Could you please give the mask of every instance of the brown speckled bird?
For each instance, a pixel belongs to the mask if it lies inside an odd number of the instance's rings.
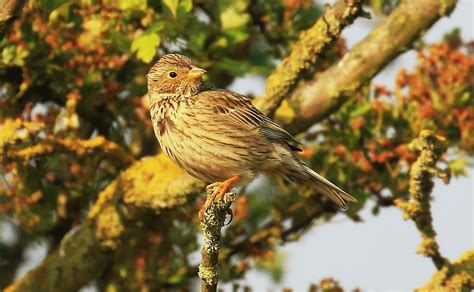
[[[254,107],[249,99],[242,95],[228,90],[211,88],[203,86],[201,78],[206,71],[196,66],[190,58],[177,54],[169,54],[162,57],[151,69],[148,75],[148,94],[150,101],[150,110],[155,134],[163,151],[183,169],[190,174],[206,182],[213,182],[207,188],[215,188],[210,201],[220,198],[238,182],[248,182],[260,174],[279,175],[292,182],[309,184],[341,207],[346,207],[346,201],[357,201],[353,197],[311,169],[297,158],[296,152],[300,151],[300,144],[287,132]]]

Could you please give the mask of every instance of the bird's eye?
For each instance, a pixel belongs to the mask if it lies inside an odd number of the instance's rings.
[[[177,77],[177,73],[173,71],[169,73],[169,77],[173,78]]]

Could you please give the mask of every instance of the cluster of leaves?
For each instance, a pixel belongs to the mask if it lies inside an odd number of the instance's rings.
[[[157,152],[157,144],[150,125],[146,101],[146,74],[151,62],[163,53],[180,52],[194,58],[208,69],[208,83],[223,87],[247,73],[266,74],[273,68],[274,61],[285,55],[301,30],[309,27],[320,14],[321,9],[310,1],[250,1],[235,1],[219,0],[214,4],[188,0],[148,1],[144,0],[92,1],[72,1],[45,0],[26,3],[19,20],[14,22],[8,35],[0,41],[0,213],[3,221],[18,229],[14,242],[0,241],[0,287],[11,282],[13,274],[2,271],[15,271],[23,257],[9,257],[20,253],[31,243],[41,238],[47,238],[53,251],[68,230],[84,220],[86,212],[97,198],[124,191],[123,200],[139,208],[146,206],[156,211],[171,204],[162,202],[154,196],[162,189],[156,190],[146,197],[147,184],[162,180],[163,176],[153,177],[153,171],[172,176],[179,173],[160,164],[160,160],[135,161]],[[172,213],[168,219],[160,216],[158,226],[154,220],[133,223],[125,227],[147,229],[124,243],[126,252],[117,254],[115,265],[98,285],[105,287],[110,279],[122,279],[121,287],[159,286],[189,281],[188,255],[197,249],[195,225],[182,225],[183,212]],[[98,222],[97,236],[114,234],[118,236],[124,230],[116,219],[117,206],[97,203],[88,216],[94,218],[95,210],[104,215]],[[190,205],[187,214],[195,214],[195,206]],[[184,221],[196,220],[188,215]],[[108,225],[118,228],[100,229]]]

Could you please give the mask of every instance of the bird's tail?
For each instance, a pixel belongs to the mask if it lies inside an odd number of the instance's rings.
[[[358,201],[355,198],[332,183],[317,173],[307,166],[302,162],[295,159],[292,164],[292,167],[284,168],[285,177],[293,181],[306,184],[311,186],[324,195],[339,206],[346,209],[347,207],[347,201],[356,202]],[[299,169],[294,169],[297,167]],[[297,166],[294,164],[298,164]]]
[[[346,209],[347,207],[347,201],[354,202],[358,202],[355,198],[331,182],[320,175],[310,168],[304,164],[302,164],[304,171],[308,174],[308,178],[305,182],[313,186],[316,190],[324,195],[339,206]]]

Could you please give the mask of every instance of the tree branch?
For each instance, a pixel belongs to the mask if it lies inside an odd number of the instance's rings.
[[[0,41],[6,35],[10,25],[15,19],[19,17],[20,10],[21,10],[25,2],[24,0],[0,0]]]
[[[473,291],[474,287],[474,249],[472,249],[467,251],[458,259],[452,262],[452,263],[448,268],[447,266],[436,272],[428,283],[421,288],[415,290],[416,292],[431,291]]]
[[[433,134],[431,131],[423,130],[418,138],[412,141],[410,148],[421,153],[410,169],[409,196],[408,202],[402,198],[395,200],[395,204],[404,211],[404,218],[413,220],[422,237],[422,242],[418,248],[418,252],[426,256],[431,258],[438,271],[451,263],[441,255],[438,244],[435,239],[436,233],[433,227],[430,202],[430,197],[434,184],[432,181],[433,175],[445,179],[446,183],[449,179],[449,173],[441,170],[435,166],[443,153],[447,150],[442,142],[444,139]]]
[[[236,194],[232,193],[227,193],[222,200],[213,201],[209,207],[204,212],[204,214],[201,220],[201,228],[203,232],[203,246],[201,251],[202,261],[200,265],[198,274],[202,281],[201,291],[209,292],[213,292],[217,291],[218,275],[218,258],[220,247],[221,229],[224,225],[226,217],[230,210],[230,207],[236,198]],[[211,189],[208,193],[207,201],[209,201],[212,191]]]
[[[296,89],[289,100],[290,105],[295,113],[293,119],[286,127],[291,133],[297,133],[328,116],[335,111],[346,101],[353,96],[391,61],[404,52],[410,49],[412,43],[416,40],[439,19],[453,10],[456,4],[456,0],[435,0],[431,1],[402,1],[394,11],[367,37],[355,46],[336,64],[316,76],[315,80],[306,83]]]
[[[275,71],[267,79],[265,92],[257,101],[260,108],[265,114],[272,115],[282,102],[292,91],[304,73],[316,64],[321,56],[339,37],[343,28],[353,22],[356,17],[368,14],[362,10],[362,0],[340,0],[332,7],[309,29],[301,33],[298,41],[294,46],[289,56],[285,58]]]
[[[65,236],[60,248],[49,255],[42,264],[8,287],[3,291],[8,292],[20,291],[24,292],[43,291],[76,291],[86,284],[106,267],[111,260],[110,253],[103,249],[98,247],[98,242],[94,234],[94,228],[90,221],[84,223],[78,228],[73,230]]]
[[[53,252],[37,267],[29,272],[23,277],[8,287],[6,291],[76,291],[102,273],[111,261],[113,252],[124,242],[133,235],[125,231],[134,229],[129,226],[137,223],[146,212],[134,212],[130,209],[147,207],[158,213],[168,209],[180,206],[193,199],[195,194],[203,187],[203,183],[191,177],[186,175],[163,154],[152,157],[146,157],[133,163],[128,169],[124,171],[101,192],[98,199],[89,211],[88,218],[78,227],[66,235],[60,245],[60,249]],[[157,169],[166,169],[167,171],[157,172]]]

